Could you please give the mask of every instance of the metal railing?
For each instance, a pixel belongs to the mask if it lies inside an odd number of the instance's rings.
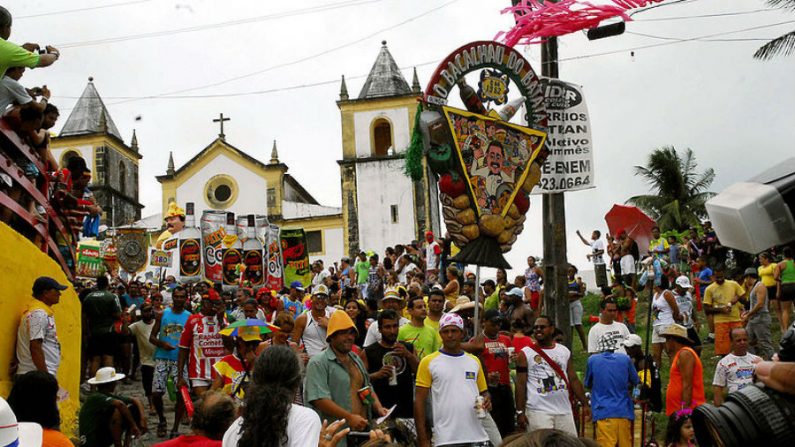
[[[35,182],[28,178],[23,170],[15,160],[23,159],[27,162],[33,163],[42,175],[47,175],[45,167],[33,149],[20,138],[5,119],[0,118],[0,171],[10,177],[17,187],[22,188],[22,194],[37,206],[44,210],[41,217],[36,216],[9,196],[5,190],[0,190],[0,205],[12,211],[17,218],[17,225],[21,222],[37,236],[38,247],[59,263],[66,275],[72,280],[73,274],[69,261],[75,266],[75,248],[72,243],[67,243],[68,253],[62,253],[56,241],[57,236],[63,241],[71,241],[72,236],[68,221],[63,214],[52,206],[49,199],[48,182],[44,181],[42,189],[37,188]]]

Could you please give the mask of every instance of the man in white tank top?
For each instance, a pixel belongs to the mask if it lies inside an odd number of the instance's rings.
[[[312,308],[298,316],[296,320],[292,336],[292,340],[298,343],[302,343],[308,356],[311,358],[326,349],[328,345],[326,339],[328,322],[331,315],[335,310],[333,307],[327,307],[328,299],[328,290],[326,286],[322,284],[315,287],[311,299]]]
[[[571,359],[571,352],[565,346],[555,343],[554,338],[555,328],[548,316],[539,316],[535,321],[533,329],[538,348],[556,364],[554,369],[533,347],[524,347],[517,356],[516,404],[519,427],[528,432],[544,428],[555,428],[577,437],[576,428],[568,393],[573,393],[577,400],[582,403],[586,416],[590,416],[590,409],[582,384],[576,374]],[[555,370],[556,368],[566,375],[566,381]]]

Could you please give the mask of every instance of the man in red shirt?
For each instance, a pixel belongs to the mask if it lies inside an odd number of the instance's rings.
[[[157,444],[156,447],[221,447],[224,434],[227,429],[235,420],[237,409],[231,398],[218,392],[208,392],[197,406],[191,424],[192,433],[188,435],[183,435],[171,440]]]
[[[499,332],[503,318],[497,309],[489,309],[484,313],[483,334],[485,347],[480,356],[486,373],[488,389],[491,396],[492,404],[491,414],[502,436],[505,437],[514,432],[515,408],[510,379],[509,354],[512,343],[509,337]]]
[[[187,320],[179,342],[178,371],[184,368],[187,360],[189,378],[191,387],[199,398],[208,390],[212,383],[213,375],[213,364],[225,355],[224,347],[220,331],[223,327],[222,320],[217,319],[217,308],[222,303],[219,294],[214,290],[210,289],[202,296],[200,313],[192,315]],[[177,389],[188,385],[181,375],[177,383]]]

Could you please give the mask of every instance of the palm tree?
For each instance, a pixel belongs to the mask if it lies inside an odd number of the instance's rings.
[[[779,55],[787,56],[795,50],[795,31],[792,31],[772,40],[761,47],[754,53],[754,58],[764,60],[769,60]],[[787,9],[795,11],[795,0],[766,0],[769,6],[783,9]]]
[[[706,217],[705,202],[716,194],[707,190],[715,177],[714,169],[710,168],[701,173],[696,172],[697,164],[692,150],[688,148],[681,157],[673,146],[666,146],[654,150],[649,156],[646,166],[634,166],[635,175],[642,177],[652,188],[651,195],[641,195],[632,197],[626,202],[638,207],[656,220],[662,231],[673,229],[683,230],[690,226],[699,225],[702,219]]]

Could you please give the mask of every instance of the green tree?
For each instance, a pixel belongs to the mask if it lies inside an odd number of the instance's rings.
[[[777,56],[782,55],[787,56],[795,51],[795,31],[791,31],[770,41],[758,49],[754,54],[754,58],[764,60],[770,60]],[[767,0],[767,4],[773,7],[779,8],[787,10],[795,11],[795,0]]]
[[[656,220],[662,231],[673,230],[682,230],[690,226],[698,225],[706,216],[705,202],[716,194],[707,190],[715,177],[714,169],[710,168],[701,173],[696,172],[697,164],[693,151],[687,148],[681,157],[673,146],[665,146],[652,151],[645,166],[634,166],[635,175],[643,178],[651,187],[651,194],[631,197],[627,202],[638,207]]]

